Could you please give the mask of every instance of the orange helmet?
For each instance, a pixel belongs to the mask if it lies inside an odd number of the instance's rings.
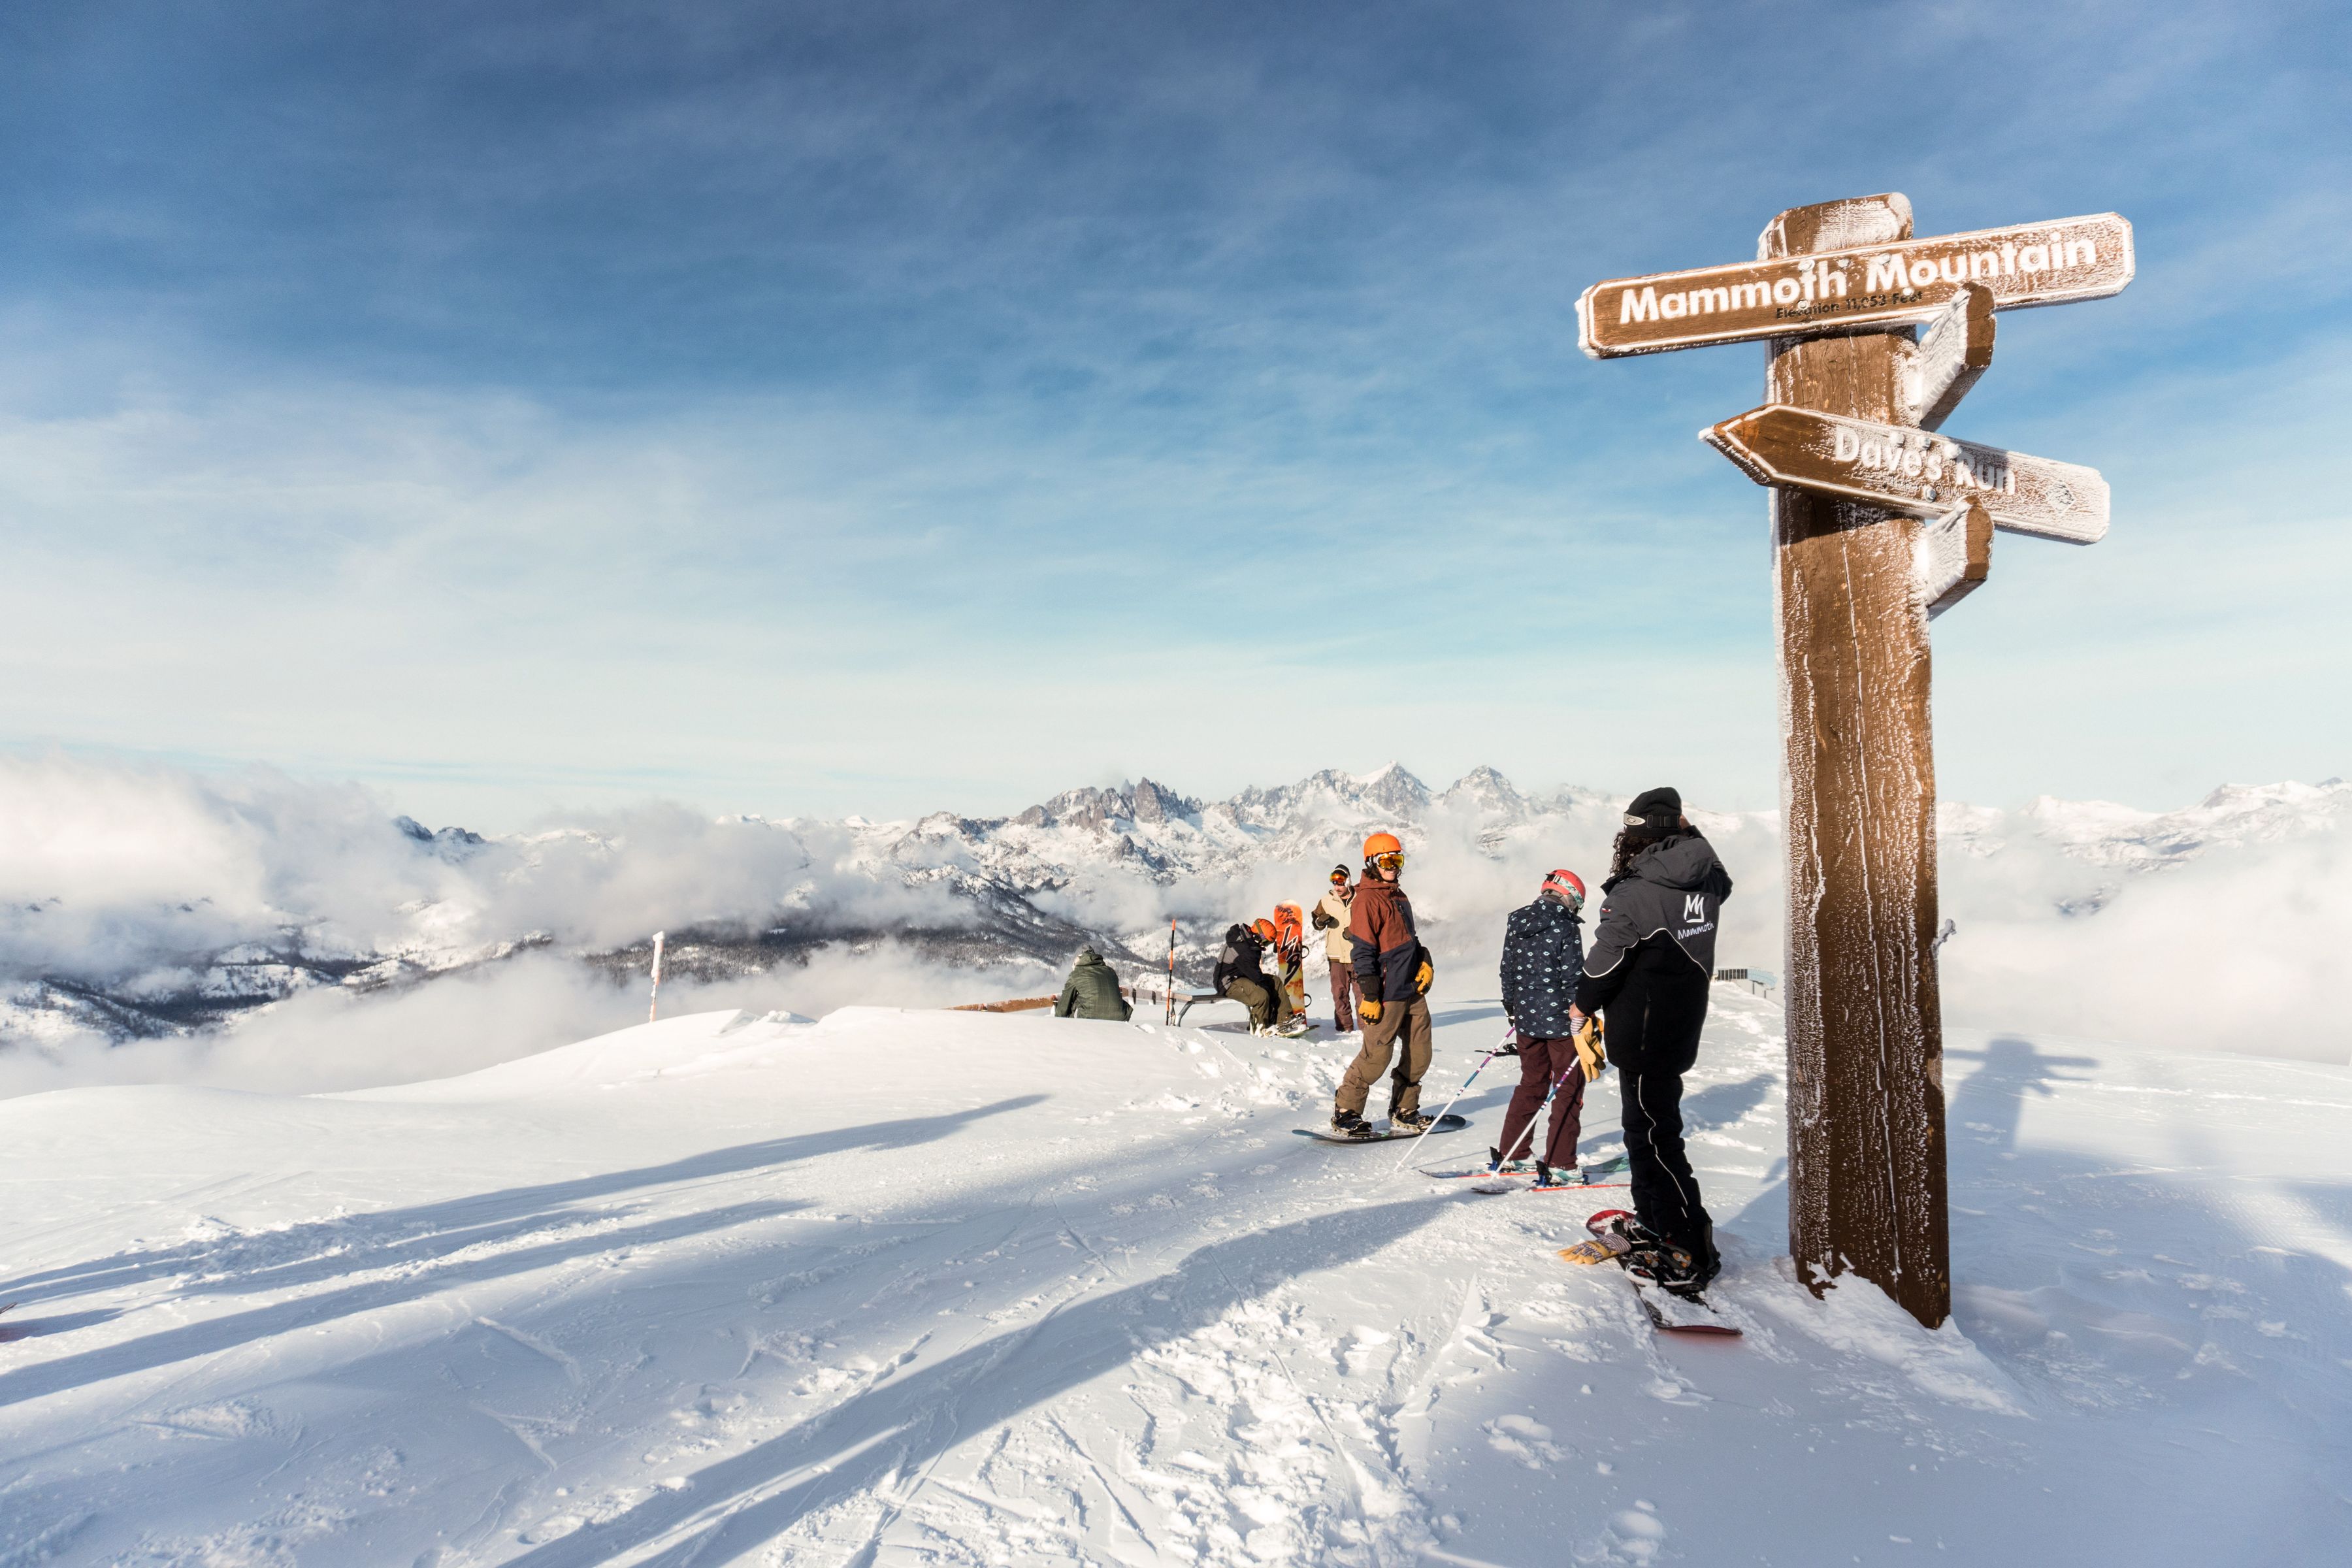
[[[1274,941],[1277,935],[1276,926],[1268,920],[1261,918],[1254,922],[1252,929],[1257,936],[1265,941]]]
[[[1372,834],[1364,841],[1363,858],[1369,861],[1383,854],[1402,854],[1402,847],[1399,839],[1392,834],[1383,831]]]

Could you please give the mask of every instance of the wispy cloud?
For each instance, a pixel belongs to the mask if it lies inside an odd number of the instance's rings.
[[[2006,552],[1990,587],[1938,628],[1950,776],[1980,797],[2055,787],[2156,801],[2212,773],[2315,774],[2351,736],[2262,696],[2290,657],[2324,680],[2351,675],[2321,602],[2232,568],[2213,547],[2217,471],[2285,501],[2341,489],[2332,448],[2273,433],[2340,392],[2343,164],[2331,59],[2352,41],[2339,7],[1820,6],[1486,7],[646,6],[399,7],[73,7],[26,19],[0,65],[0,133],[20,153],[0,199],[15,243],[0,294],[0,502],[12,564],[0,739],[311,768],[426,790],[414,809],[509,825],[560,802],[671,793],[768,811],[921,810],[951,798],[1009,808],[1109,763],[1223,787],[1400,753],[1434,775],[1491,760],[1523,776],[1579,776],[1598,747],[1769,804],[1776,762],[1760,497],[1689,437],[1758,395],[1753,358],[1732,351],[1594,366],[1574,354],[1570,300],[1598,276],[1737,257],[1781,205],[1900,186],[1932,228],[2116,206],[2138,222],[2143,278],[2118,301],[2011,318],[1961,432],[2103,467],[2117,484],[2116,533],[2075,563]],[[2133,645],[2210,614],[2252,628],[2097,681],[2115,733],[2086,749],[2057,709],[1996,746],[2034,650]],[[2328,548],[2276,534],[2271,502],[2220,521],[2241,556]],[[2253,700],[2183,703],[2174,682],[2189,668]],[[1790,94],[1763,84],[1844,80],[1866,89]],[[1961,70],[1969,91],[1910,90]]]

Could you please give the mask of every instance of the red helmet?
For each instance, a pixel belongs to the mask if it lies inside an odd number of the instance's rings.
[[[1584,885],[1576,874],[1565,868],[1555,868],[1546,877],[1540,893],[1549,896],[1556,893],[1572,912],[1580,910],[1585,901],[1586,894]]]
[[[1271,921],[1260,917],[1254,923],[1252,929],[1261,939],[1271,942],[1276,938],[1277,934],[1276,929]]]

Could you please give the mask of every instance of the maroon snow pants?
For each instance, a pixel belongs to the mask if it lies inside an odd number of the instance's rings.
[[[1500,1149],[1506,1160],[1536,1158],[1551,1166],[1575,1170],[1585,1084],[1584,1076],[1572,1042],[1567,1038],[1538,1039],[1521,1033],[1517,1036],[1522,1078],[1505,1112]],[[1564,1071],[1569,1076],[1552,1097],[1549,1136],[1531,1151],[1521,1143],[1547,1094]]]
[[[1352,1005],[1355,982],[1351,966],[1348,961],[1329,960],[1330,987],[1335,1033],[1350,1033],[1356,1026],[1352,1011]]]

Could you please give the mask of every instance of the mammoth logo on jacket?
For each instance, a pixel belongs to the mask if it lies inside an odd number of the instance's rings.
[[[1607,894],[1598,929],[1582,967],[1590,978],[1612,973],[1635,948],[1654,937],[1668,937],[1697,969],[1711,974],[1718,912],[1732,890],[1731,879],[1703,836],[1694,831],[1675,835],[1641,852],[1627,870],[1603,884]]]

